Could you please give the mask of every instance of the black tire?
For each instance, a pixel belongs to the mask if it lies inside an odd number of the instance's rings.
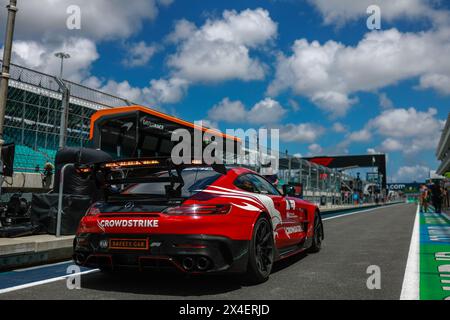
[[[245,281],[249,284],[258,284],[267,281],[270,275],[273,266],[275,250],[274,245],[274,240],[271,222],[264,216],[261,216],[255,224],[251,241],[250,242],[248,262],[247,270],[245,276]]]
[[[312,242],[311,246],[308,251],[310,253],[316,253],[320,251],[322,246],[323,234],[323,224],[318,212],[316,212],[314,222],[314,230]]]

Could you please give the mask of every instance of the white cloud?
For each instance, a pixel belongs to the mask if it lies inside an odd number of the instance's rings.
[[[396,109],[388,109],[384,111],[378,116],[371,120],[360,130],[348,133],[343,141],[337,144],[333,149],[339,152],[347,150],[352,143],[370,141],[375,135],[382,138],[381,144],[377,147],[377,151],[386,152],[392,152],[401,151],[404,155],[413,156],[420,152],[435,149],[439,140],[444,125],[444,121],[437,118],[437,110],[431,107],[426,111],[419,111],[414,108],[398,108]],[[375,152],[375,148],[369,148],[367,153]]]
[[[401,142],[395,139],[391,138],[387,138],[382,142],[381,147],[384,150],[389,152],[390,151],[399,151],[403,149],[404,147]]]
[[[164,79],[154,79],[150,81],[148,86],[144,87],[134,87],[127,81],[118,82],[114,80],[108,80],[100,79],[94,76],[91,76],[82,82],[82,84],[126,99],[131,103],[136,103],[158,109],[162,109],[162,105],[175,103],[181,100],[186,93],[188,84],[185,80],[176,78]]]
[[[349,151],[348,147],[353,143],[369,142],[372,138],[372,133],[369,127],[365,126],[363,129],[351,132],[348,132],[344,126],[343,128],[347,133],[344,140],[337,144],[331,147],[329,151],[335,154],[347,154]],[[342,129],[340,123],[335,123],[338,129]],[[333,125],[333,129],[335,130]]]
[[[247,123],[261,125],[273,124],[279,122],[286,113],[287,111],[281,106],[279,102],[267,97],[257,103],[249,110],[247,110],[244,104],[240,101],[232,101],[227,97],[210,109],[208,113],[208,118],[214,121],[222,121],[232,123]]]
[[[233,79],[250,80],[262,79],[265,75],[265,67],[258,59],[250,57],[250,50],[258,49],[267,44],[277,36],[277,25],[270,17],[268,11],[259,8],[254,10],[248,9],[240,12],[232,11],[224,11],[221,19],[214,20],[209,19],[198,29],[194,24],[184,20],[178,22],[173,33],[168,36],[168,40],[177,44],[177,52],[168,58],[168,64],[177,76],[194,82],[215,81],[220,81]]]
[[[437,109],[430,108],[426,111],[419,111],[414,108],[401,108],[397,109],[390,109],[383,112],[377,117],[368,122],[367,127],[374,131],[379,135],[386,138],[382,143],[380,148],[384,151],[401,151],[405,154],[414,154],[428,150],[434,150],[438,143],[444,125],[444,121],[437,119]]]
[[[182,41],[186,40],[197,31],[197,28],[195,24],[185,19],[182,19],[175,22],[174,31],[168,35],[167,35],[165,40],[170,43],[178,43]]]
[[[108,80],[106,84],[99,89],[102,91],[107,92],[126,99],[131,102],[135,102],[137,103],[142,101],[142,90],[137,87],[132,87],[128,81],[117,82],[113,80]]]
[[[298,95],[306,96],[319,107],[335,116],[344,115],[352,105],[358,101],[353,95],[358,92],[371,92],[406,79],[438,73],[446,76],[450,76],[450,47],[450,28],[443,27],[438,30],[418,33],[402,33],[395,29],[367,33],[361,41],[355,46],[347,46],[332,40],[322,44],[317,41],[309,42],[305,39],[296,40],[292,48],[291,56],[280,55],[277,62],[275,79],[268,88],[268,93],[273,96],[278,94],[282,91],[289,89]],[[423,78],[423,86],[431,87],[430,82]]]
[[[126,44],[127,48],[126,56],[123,60],[123,65],[130,67],[138,67],[147,65],[150,60],[157,51],[157,47],[154,45],[149,45],[144,42],[145,41],[141,41],[137,43],[130,43]]]
[[[300,104],[296,101],[293,99],[288,99],[288,103],[291,108],[294,112],[296,112],[300,110]]]
[[[382,108],[386,109],[390,109],[394,107],[394,105],[392,101],[387,95],[386,93],[380,93],[379,96],[379,103]]]
[[[371,155],[379,154],[381,152],[376,151],[376,149],[372,148],[368,148],[366,152]]]
[[[323,150],[323,149],[319,144],[315,143],[308,146],[308,150],[309,150],[308,156],[316,156],[322,154]]]
[[[305,142],[310,143],[316,141],[319,137],[323,135],[325,131],[325,129],[319,125],[310,123],[303,123],[299,124],[287,124],[280,127],[280,139],[286,142]]]
[[[54,75],[59,75],[59,60],[53,56],[55,52],[62,51],[69,53],[72,57],[64,62],[64,74],[69,80],[91,84],[95,87],[101,87],[103,82],[90,74],[91,65],[99,58],[95,41],[112,39],[125,38],[139,31],[144,21],[154,19],[159,11],[156,2],[162,5],[168,5],[172,1],[162,0],[139,0],[133,1],[133,5],[119,0],[98,0],[94,1],[84,0],[29,0],[19,2],[18,6],[19,10],[17,17],[15,35],[16,40],[13,46],[13,63],[21,65]],[[129,57],[123,62],[130,66],[139,66],[148,62],[155,51],[154,47],[142,43],[130,44]],[[81,30],[69,30],[66,25],[66,21],[69,16],[66,8],[75,4],[81,8]],[[112,81],[107,84],[103,84],[108,90],[115,86],[122,88],[127,86],[126,82],[119,84]],[[129,92],[124,92],[126,96],[136,97],[137,88]],[[0,21],[4,21],[6,10],[0,10]],[[4,7],[7,1],[2,0],[0,6]]]
[[[435,73],[431,74],[429,74],[425,75],[420,78],[420,83],[419,88],[424,89],[430,89],[428,88],[434,89],[442,94],[446,95],[450,95],[450,75],[441,74]]]
[[[245,122],[246,118],[247,112],[244,105],[241,101],[232,101],[228,98],[224,98],[222,101],[215,105],[209,110],[208,114],[208,118],[214,121],[222,121],[232,123],[240,123]]]
[[[254,105],[247,115],[247,122],[254,124],[271,124],[279,122],[284,115],[286,114],[286,110],[281,106],[279,102],[274,100],[270,98],[266,98]]]
[[[382,19],[390,22],[396,19],[401,18],[415,19],[420,18],[427,18],[433,20],[440,20],[444,18],[442,14],[433,9],[430,5],[430,1],[426,0],[356,0],[309,0],[319,11],[322,14],[325,24],[334,24],[341,25],[347,22],[355,20],[364,17],[368,17],[367,8],[372,5],[376,5],[380,7]]]
[[[394,174],[393,180],[396,182],[423,182],[428,178],[429,178],[430,168],[427,167],[422,165],[416,165],[414,166],[404,166],[400,167],[396,174]]]
[[[43,43],[35,41],[24,41],[18,40],[13,43],[13,62],[20,65],[53,75],[59,75],[60,71],[60,59],[56,58],[54,54],[61,51],[69,53],[72,57],[64,61],[64,73],[65,77],[73,81],[80,82],[84,79],[89,76],[90,68],[93,62],[99,58],[95,43],[89,39],[79,38],[68,38],[61,43]]]
[[[81,81],[82,86],[83,85],[91,88],[98,89],[102,86],[102,80],[95,76],[89,76],[89,77]]]
[[[338,133],[342,133],[347,132],[347,128],[341,123],[339,122],[337,122],[333,124],[332,128],[334,132]]]
[[[145,21],[151,21],[155,19],[158,13],[158,6],[156,0],[133,0],[132,5],[128,1],[118,0],[57,0],[27,0],[18,2],[19,11],[17,15],[16,28],[16,38],[29,40],[34,39],[52,39],[57,35],[61,37],[73,36],[75,34],[80,37],[100,39],[126,38],[139,31]],[[76,5],[80,7],[81,11],[81,30],[69,30],[65,24],[70,14],[67,14],[67,8],[72,5]],[[0,21],[5,21],[6,10],[0,10]],[[1,9],[5,7],[7,0],[1,0],[0,4]],[[170,4],[170,1],[165,0],[157,2],[166,5]]]
[[[433,135],[441,130],[441,122],[436,118],[437,110],[433,108],[429,108],[426,112],[419,111],[414,108],[403,109],[403,108],[386,110],[374,119],[370,121],[369,125],[373,128],[377,130],[380,135],[397,138],[401,138]]]
[[[369,141],[372,137],[370,130],[369,130],[366,128],[350,133],[347,138],[350,142],[362,142]]]
[[[169,104],[179,102],[186,94],[188,87],[188,83],[186,80],[178,78],[171,78],[167,79],[150,80],[150,86],[144,90],[144,94],[152,101],[155,101],[155,103]]]

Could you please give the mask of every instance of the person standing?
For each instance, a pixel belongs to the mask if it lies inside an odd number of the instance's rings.
[[[53,181],[52,176],[53,178],[53,172],[54,168],[52,163],[48,162],[47,162],[44,167],[44,173],[40,175],[42,175],[42,177],[43,187],[46,189],[50,189],[51,185]]]
[[[359,203],[359,194],[356,190],[353,194],[353,197],[354,205],[358,205]]]
[[[421,211],[425,213],[428,212],[429,196],[429,191],[426,185],[422,185],[420,188],[420,201]]]
[[[435,209],[435,213],[441,213],[442,209],[442,202],[443,198],[442,189],[438,182],[434,182],[431,189],[431,197],[432,203]]]
[[[444,210],[449,209],[450,205],[450,201],[448,188],[444,187],[443,190],[443,206]]]

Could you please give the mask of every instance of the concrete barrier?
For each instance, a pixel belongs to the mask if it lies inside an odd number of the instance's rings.
[[[72,254],[72,248],[74,236],[66,236],[58,238],[52,235],[35,235],[37,236],[32,236],[17,238],[0,238],[0,270],[2,271],[16,268],[48,263],[70,259]]]
[[[4,191],[2,192],[14,192],[18,191],[25,192],[42,192],[47,191],[51,189],[53,184],[53,180],[49,189],[45,189],[43,184],[42,177],[41,173],[33,173],[15,172],[12,177],[5,177],[3,183],[2,187]]]

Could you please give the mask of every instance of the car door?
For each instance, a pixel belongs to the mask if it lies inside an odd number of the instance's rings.
[[[284,200],[281,194],[269,183],[270,187],[264,187],[260,179],[259,180],[255,174],[247,173],[239,176],[234,182],[235,186],[244,191],[250,192],[254,194],[266,208],[271,218],[275,236],[275,239],[278,247],[285,244],[284,238],[286,238],[283,229],[283,222],[285,218],[285,208],[286,208]]]
[[[270,197],[274,204],[275,208],[281,216],[281,224],[274,230],[276,237],[278,247],[285,247],[294,245],[298,243],[303,235],[303,231],[299,213],[294,200],[284,196],[268,181],[264,178],[258,175],[252,175],[252,180],[261,195],[264,195]]]

